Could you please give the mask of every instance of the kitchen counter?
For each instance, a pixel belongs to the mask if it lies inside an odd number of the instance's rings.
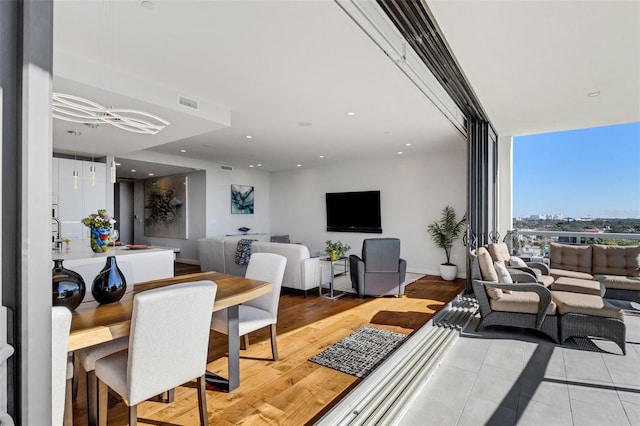
[[[63,259],[63,266],[72,270],[77,266],[84,265],[96,265],[96,271],[89,273],[87,277],[82,274],[85,280],[91,282],[96,273],[103,267],[106,262],[106,258],[110,256],[115,256],[118,263],[130,263],[133,274],[136,283],[153,280],[174,277],[174,271],[175,249],[170,247],[154,246],[144,249],[130,249],[125,246],[110,247],[108,251],[104,253],[94,253],[90,247],[73,247],[73,243],[71,250],[67,251],[63,248],[62,251],[52,250],[52,259]]]

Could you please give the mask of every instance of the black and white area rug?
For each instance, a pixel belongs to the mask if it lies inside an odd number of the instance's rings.
[[[361,378],[366,377],[406,340],[407,335],[368,326],[364,326],[310,359],[309,361]]]

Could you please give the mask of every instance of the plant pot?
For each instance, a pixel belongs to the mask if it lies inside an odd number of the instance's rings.
[[[440,274],[442,278],[443,279],[449,281],[456,279],[457,275],[457,265],[453,265],[441,264],[440,267]]]
[[[108,240],[111,229],[99,229],[91,228],[90,246],[94,253],[105,253],[108,249]]]

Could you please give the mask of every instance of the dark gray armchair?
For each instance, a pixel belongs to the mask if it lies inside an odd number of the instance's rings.
[[[362,259],[355,255],[349,255],[350,267],[350,273],[353,286],[361,298],[366,295],[373,296],[396,295],[401,296],[404,292],[404,285],[406,270],[406,261],[400,258],[400,240],[396,238],[373,238],[363,240]]]

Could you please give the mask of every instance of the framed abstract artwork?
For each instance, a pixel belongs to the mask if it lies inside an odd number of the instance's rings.
[[[254,186],[231,184],[231,214],[254,214]]]
[[[187,239],[187,176],[170,176],[154,179],[146,179],[144,185],[145,206],[144,215],[144,236],[176,238]]]

